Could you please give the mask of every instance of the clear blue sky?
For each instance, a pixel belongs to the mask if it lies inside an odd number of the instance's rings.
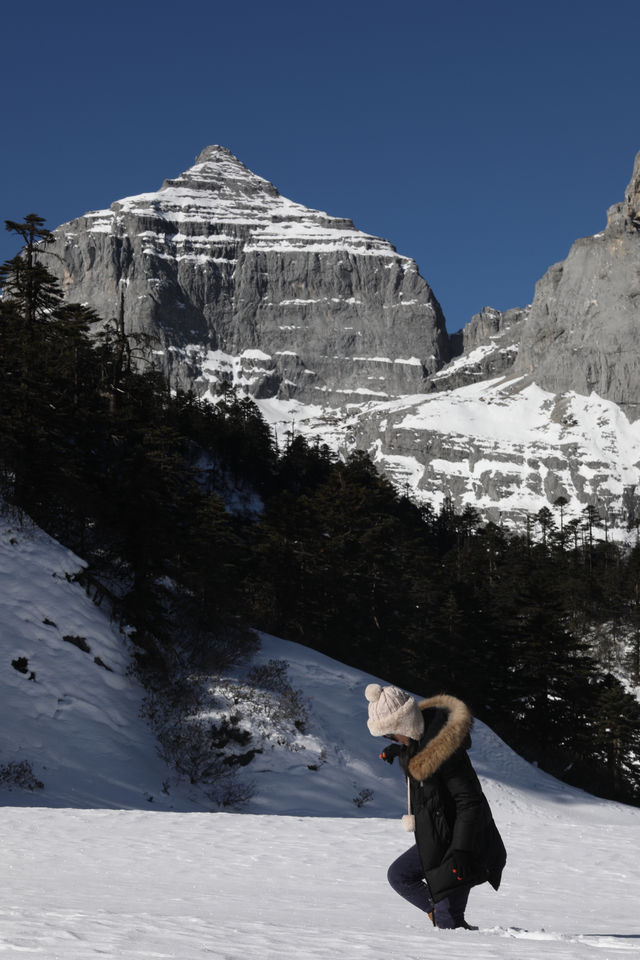
[[[353,219],[358,228],[389,239],[401,253],[413,257],[441,302],[451,331],[458,329],[485,304],[504,309],[531,301],[535,283],[551,264],[565,257],[573,240],[603,228],[607,206],[622,199],[640,143],[638,43],[640,0],[405,0],[401,3],[355,0],[245,2],[136,0],[90,3],[85,0],[32,0],[3,5],[1,21],[0,219],[18,219],[28,212],[40,213],[52,227],[122,197],[158,188],[162,180],[186,169],[203,146],[220,142],[292,200]],[[0,260],[16,253],[15,244],[2,231]]]

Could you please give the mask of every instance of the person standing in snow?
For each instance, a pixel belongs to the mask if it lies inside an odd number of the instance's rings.
[[[369,703],[368,729],[373,736],[383,736],[395,742],[382,750],[381,758],[391,763],[397,756],[407,778],[409,811],[402,824],[415,834],[415,843],[389,867],[388,880],[394,890],[429,916],[435,927],[475,929],[465,921],[465,910],[471,886],[488,881],[497,891],[506,859],[506,851],[467,751],[471,745],[470,733],[473,721],[469,708],[453,696],[439,695],[419,703],[396,686],[382,687],[376,683],[367,685],[365,696]]]

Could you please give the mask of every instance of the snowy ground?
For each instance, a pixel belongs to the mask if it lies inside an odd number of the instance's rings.
[[[0,517],[0,764],[28,761],[46,789],[37,795],[42,804],[70,807],[131,807],[148,805],[150,796],[156,804],[168,806],[162,787],[168,771],[156,753],[155,739],[139,717],[144,691],[130,674],[130,645],[106,613],[88,598],[82,586],[68,579],[83,568],[83,562],[38,529]],[[0,788],[0,803],[34,803],[34,796]],[[183,796],[175,797],[172,804],[182,803],[183,809],[194,809]]]
[[[310,699],[310,728],[296,750],[269,748],[248,767],[257,791],[243,813],[203,812],[202,800],[174,782],[168,794],[160,789],[168,774],[139,715],[142,691],[127,673],[126,643],[113,625],[66,576],[80,561],[44,536],[5,524],[0,531],[0,763],[27,757],[46,788],[35,792],[0,790],[2,845],[0,876],[0,956],[55,960],[170,958],[181,960],[299,959],[442,960],[444,955],[469,960],[640,956],[640,810],[603,801],[563,785],[519,758],[483,724],[476,724],[472,755],[510,855],[499,893],[486,886],[472,891],[467,916],[480,932],[434,931],[426,919],[392,893],[385,880],[387,866],[411,842],[399,823],[406,799],[399,771],[378,760],[379,743],[367,734],[364,687],[371,677],[304,648],[265,636],[261,658],[287,658],[291,683]],[[34,679],[10,666],[19,657],[26,658]],[[63,639],[68,635],[84,636],[90,653]],[[360,808],[353,801],[366,788],[374,796]],[[95,664],[95,655],[112,669]]]
[[[613,957],[640,954],[639,873],[640,818],[612,806],[594,820],[568,805],[550,821],[531,798],[505,795],[495,812],[505,836],[510,858],[499,894],[485,886],[472,892],[467,917],[482,928],[479,932],[435,931],[424,917],[396,897],[384,881],[387,864],[405,848],[406,835],[394,821],[217,814],[3,809],[3,882],[0,888],[0,949],[1,955],[66,960],[159,958],[241,960],[248,958],[331,960],[336,957],[375,960],[441,960],[443,954],[466,960]]]

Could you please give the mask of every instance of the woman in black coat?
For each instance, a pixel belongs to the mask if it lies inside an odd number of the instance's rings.
[[[434,925],[443,928],[469,928],[464,915],[470,887],[488,881],[497,891],[506,859],[506,852],[489,807],[467,753],[470,746],[471,713],[463,702],[451,696],[440,695],[418,703],[399,688],[370,684],[365,692],[369,705],[368,728],[373,735],[384,736],[396,742],[382,752],[381,757],[391,763],[396,755],[407,777],[410,813],[403,820],[405,826],[415,831],[415,844],[391,865],[388,875],[392,888],[429,915]]]

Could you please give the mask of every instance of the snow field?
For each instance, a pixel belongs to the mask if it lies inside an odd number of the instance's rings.
[[[497,809],[510,857],[499,894],[485,886],[472,891],[467,916],[482,929],[478,932],[434,930],[427,918],[399,899],[386,884],[386,867],[407,845],[407,837],[397,821],[378,819],[304,818],[231,814],[3,809],[3,882],[0,886],[0,954],[51,960],[90,960],[95,957],[242,960],[248,958],[329,960],[339,956],[374,960],[441,960],[443,953],[466,960],[614,957],[640,955],[638,846],[640,842],[640,815],[621,822],[612,804],[610,824],[575,825],[570,817],[550,823],[538,816],[533,805],[506,824]]]
[[[349,405],[347,418],[339,418],[338,411],[297,405],[295,428],[309,439],[318,439],[336,451],[349,448],[349,437],[359,436],[359,420],[376,424],[380,437],[369,442],[368,452],[401,490],[408,484],[413,496],[439,509],[453,481],[463,503],[484,512],[498,509],[504,514],[534,513],[550,505],[547,495],[549,473],[566,489],[569,502],[564,513],[565,522],[582,516],[585,494],[608,503],[609,497],[621,498],[626,487],[637,487],[640,477],[640,421],[631,422],[615,404],[593,393],[587,397],[570,392],[557,397],[523,378],[506,376],[474,383],[452,390]],[[258,406],[280,439],[291,426],[291,407],[282,406],[283,400],[258,401]],[[399,455],[390,450],[386,437],[390,429],[412,433],[417,456]],[[431,435],[440,437],[446,423],[446,453],[435,457],[428,453]],[[609,535],[622,540],[630,538],[624,525],[609,531]],[[493,475],[501,492],[499,496],[482,488]]]

